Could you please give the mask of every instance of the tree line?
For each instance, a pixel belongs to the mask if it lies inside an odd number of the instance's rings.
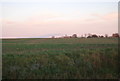
[[[108,34],[103,35],[91,34],[86,34],[83,36],[82,34],[81,37],[78,37],[77,34],[73,34],[72,36],[67,36],[67,35],[59,37],[57,38],[111,38],[109,37],[115,38],[119,38],[120,36],[118,33],[113,33],[112,36],[108,36]],[[58,37],[52,36],[52,38],[56,38]]]

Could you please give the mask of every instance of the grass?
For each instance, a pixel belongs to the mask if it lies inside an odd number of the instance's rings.
[[[3,71],[2,78],[5,79],[114,79],[118,78],[118,39],[116,38],[90,38],[88,39],[84,38],[80,38],[60,39],[62,38],[54,39],[49,39],[42,38],[40,39],[3,39],[3,44],[2,42],[3,48],[2,60],[3,67]]]

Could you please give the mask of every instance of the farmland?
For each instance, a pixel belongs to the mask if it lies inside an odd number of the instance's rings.
[[[118,78],[118,39],[116,38],[29,38],[27,39],[3,39],[2,42],[2,72],[3,70],[2,77],[4,79],[111,79]]]

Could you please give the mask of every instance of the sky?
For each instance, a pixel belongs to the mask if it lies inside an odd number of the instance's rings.
[[[59,0],[61,1],[55,0],[38,0],[31,0],[27,1],[23,0],[19,1],[13,0],[2,0],[1,5],[0,3],[2,15],[1,13],[0,16],[0,21],[2,21],[2,25],[1,23],[2,29],[2,38],[44,38],[54,36],[59,36],[76,34],[79,36],[90,33],[93,34],[103,35],[107,34],[110,35],[118,32],[118,4],[117,0],[110,0],[109,2],[104,0],[105,1],[99,1],[99,2],[94,0],[90,1],[91,0],[85,1],[85,0],[80,2],[80,0]]]

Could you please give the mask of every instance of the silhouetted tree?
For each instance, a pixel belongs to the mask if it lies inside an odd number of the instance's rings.
[[[108,38],[108,34],[105,34],[105,37]]]
[[[91,35],[93,34],[88,34],[90,35],[86,38],[97,38],[99,37],[95,34]]]
[[[99,38],[104,38],[104,36],[99,36]]]
[[[77,38],[77,34],[73,34],[72,36],[73,38]]]
[[[92,34],[88,33],[87,39],[88,38],[92,38]]]
[[[91,38],[95,38],[99,37],[95,34],[91,36],[93,37]]]
[[[87,38],[92,38],[92,36],[87,36]]]

